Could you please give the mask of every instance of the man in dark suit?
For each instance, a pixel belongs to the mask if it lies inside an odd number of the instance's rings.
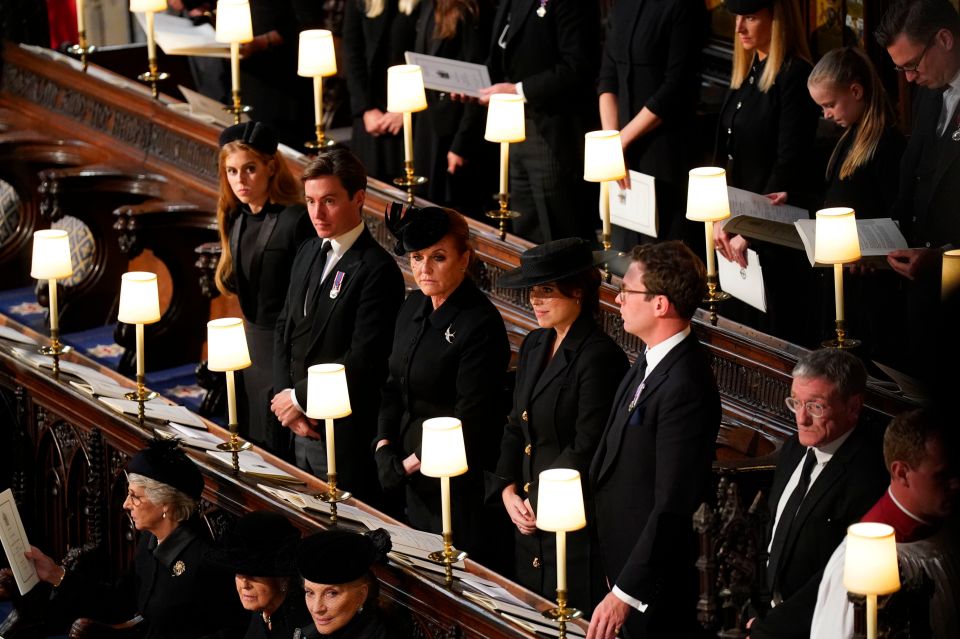
[[[604,573],[611,591],[594,610],[587,639],[612,639],[621,629],[627,639],[692,636],[696,631],[695,605],[697,594],[696,560],[697,548],[690,518],[709,491],[711,467],[720,420],[720,399],[710,364],[690,326],[691,318],[706,289],[704,264],[680,241],[635,247],[618,296],[625,331],[642,339],[646,348],[619,386],[608,421],[589,471],[596,507],[596,529]]]
[[[395,260],[379,245],[362,223],[361,214],[365,198],[366,172],[359,160],[346,149],[336,148],[323,153],[306,167],[302,176],[309,215],[318,236],[302,245],[293,263],[286,303],[276,324],[274,360],[274,396],[270,406],[280,422],[294,434],[294,451],[297,465],[319,476],[326,475],[326,447],[314,423],[303,413],[307,405],[307,368],[318,363],[344,364],[353,415],[335,422],[335,444],[339,484],[364,500],[376,502],[379,494],[373,457],[369,447],[376,432],[381,387],[386,376],[396,316],[404,295],[403,279]]]
[[[822,349],[806,355],[794,369],[790,396],[786,400],[788,408],[796,415],[797,434],[786,442],[780,452],[768,503],[774,520],[769,535],[767,581],[773,607],[761,618],[754,619],[749,626],[752,639],[808,637],[820,579],[830,556],[845,536],[847,527],[860,519],[882,494],[889,480],[883,462],[881,429],[858,424],[866,381],[866,371],[858,358],[839,349]]]
[[[597,216],[582,213],[591,208],[583,180],[583,134],[595,126],[595,106],[588,97],[593,95],[599,60],[599,3],[570,0],[501,0],[495,18],[488,66],[494,85],[482,90],[481,104],[497,93],[520,94],[525,100],[526,140],[511,149],[510,176],[511,208],[523,214],[514,223],[515,233],[537,243],[573,236],[588,237]]]

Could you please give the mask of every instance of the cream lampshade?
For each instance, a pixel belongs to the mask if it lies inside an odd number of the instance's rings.
[[[147,324],[156,322],[160,320],[159,301],[157,275],[149,272],[129,272],[122,275],[118,320],[125,323],[134,324]]]
[[[327,77],[335,75],[337,71],[336,58],[332,33],[328,30],[318,29],[312,29],[300,32],[299,40],[298,75],[304,77]]]
[[[946,299],[960,290],[960,250],[956,249],[945,251],[943,255],[941,289],[942,299]]]
[[[388,68],[387,85],[387,111],[397,113],[408,113],[421,111],[427,108],[422,72],[421,67],[417,65],[397,65]]]
[[[208,369],[212,371],[234,371],[249,367],[251,363],[243,323],[240,318],[222,318],[209,321],[207,325],[208,331]]]
[[[315,419],[337,419],[345,417],[352,413],[344,366],[340,364],[318,364],[308,367],[308,383],[306,416]]]
[[[542,530],[554,532],[578,530],[586,526],[585,513],[580,475],[578,471],[571,469],[550,469],[541,472],[539,476],[538,499],[536,517],[536,526]]]
[[[252,41],[254,36],[252,28],[252,23],[249,4],[248,0],[217,0],[217,14],[215,38],[217,42],[232,43],[244,43]]]
[[[513,94],[495,94],[490,96],[490,100],[487,113],[486,124],[484,139],[491,142],[502,143],[516,143],[525,141],[525,115],[523,97]]]
[[[604,182],[622,179],[626,176],[626,171],[619,131],[609,130],[587,132],[585,136],[584,159],[584,173],[583,180],[591,182]]]
[[[46,280],[54,279],[59,280],[72,276],[73,272],[69,237],[67,231],[51,229],[35,231],[33,238],[33,251],[30,277],[37,279]]]
[[[849,592],[864,595],[884,595],[899,591],[900,585],[894,529],[889,525],[877,523],[857,523],[848,527],[846,543],[843,584]]]
[[[432,477],[453,477],[465,473],[468,469],[461,423],[459,419],[448,417],[440,417],[424,420],[422,431],[422,454],[420,472],[424,475]]]
[[[815,261],[824,264],[841,264],[855,261],[860,259],[861,255],[854,210],[846,207],[837,207],[820,210],[816,214],[816,224]]]
[[[167,9],[167,0],[130,0],[130,12],[138,13],[143,12],[161,12]]]
[[[702,167],[689,170],[688,192],[686,218],[693,221],[708,222],[720,221],[730,217],[730,206],[724,169],[715,167]]]

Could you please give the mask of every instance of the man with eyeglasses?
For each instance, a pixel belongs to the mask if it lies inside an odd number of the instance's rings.
[[[773,521],[769,534],[767,580],[772,608],[748,625],[751,639],[808,637],[821,576],[830,556],[845,536],[847,526],[859,520],[883,493],[889,478],[883,465],[881,429],[866,424],[858,425],[866,383],[866,370],[858,358],[840,349],[823,349],[807,354],[794,368],[790,395],[786,400],[787,407],[795,416],[797,434],[786,441],[780,452],[770,493],[769,506]]]
[[[674,241],[635,247],[617,299],[626,331],[642,340],[646,348],[621,382],[590,469],[601,560],[609,591],[592,615],[587,639],[612,639],[620,631],[626,639],[696,636],[697,544],[690,518],[709,493],[711,471],[720,419],[720,399],[709,360],[690,327],[690,321],[706,290],[705,266],[684,243]]]

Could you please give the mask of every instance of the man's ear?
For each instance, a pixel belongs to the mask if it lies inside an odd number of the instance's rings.
[[[907,487],[909,484],[907,474],[911,469],[907,463],[901,460],[896,460],[890,463],[890,473],[891,481],[902,486]]]

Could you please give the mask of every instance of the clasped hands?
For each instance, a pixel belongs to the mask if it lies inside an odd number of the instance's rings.
[[[275,395],[271,401],[271,409],[283,427],[289,428],[296,435],[313,439],[320,439],[320,434],[313,428],[318,424],[317,420],[307,417],[293,402],[291,389],[283,389]]]
[[[504,488],[501,494],[505,508],[511,520],[517,527],[520,533],[524,535],[532,535],[536,530],[536,520],[534,510],[528,499],[524,499],[516,492],[516,488],[513,483]]]

